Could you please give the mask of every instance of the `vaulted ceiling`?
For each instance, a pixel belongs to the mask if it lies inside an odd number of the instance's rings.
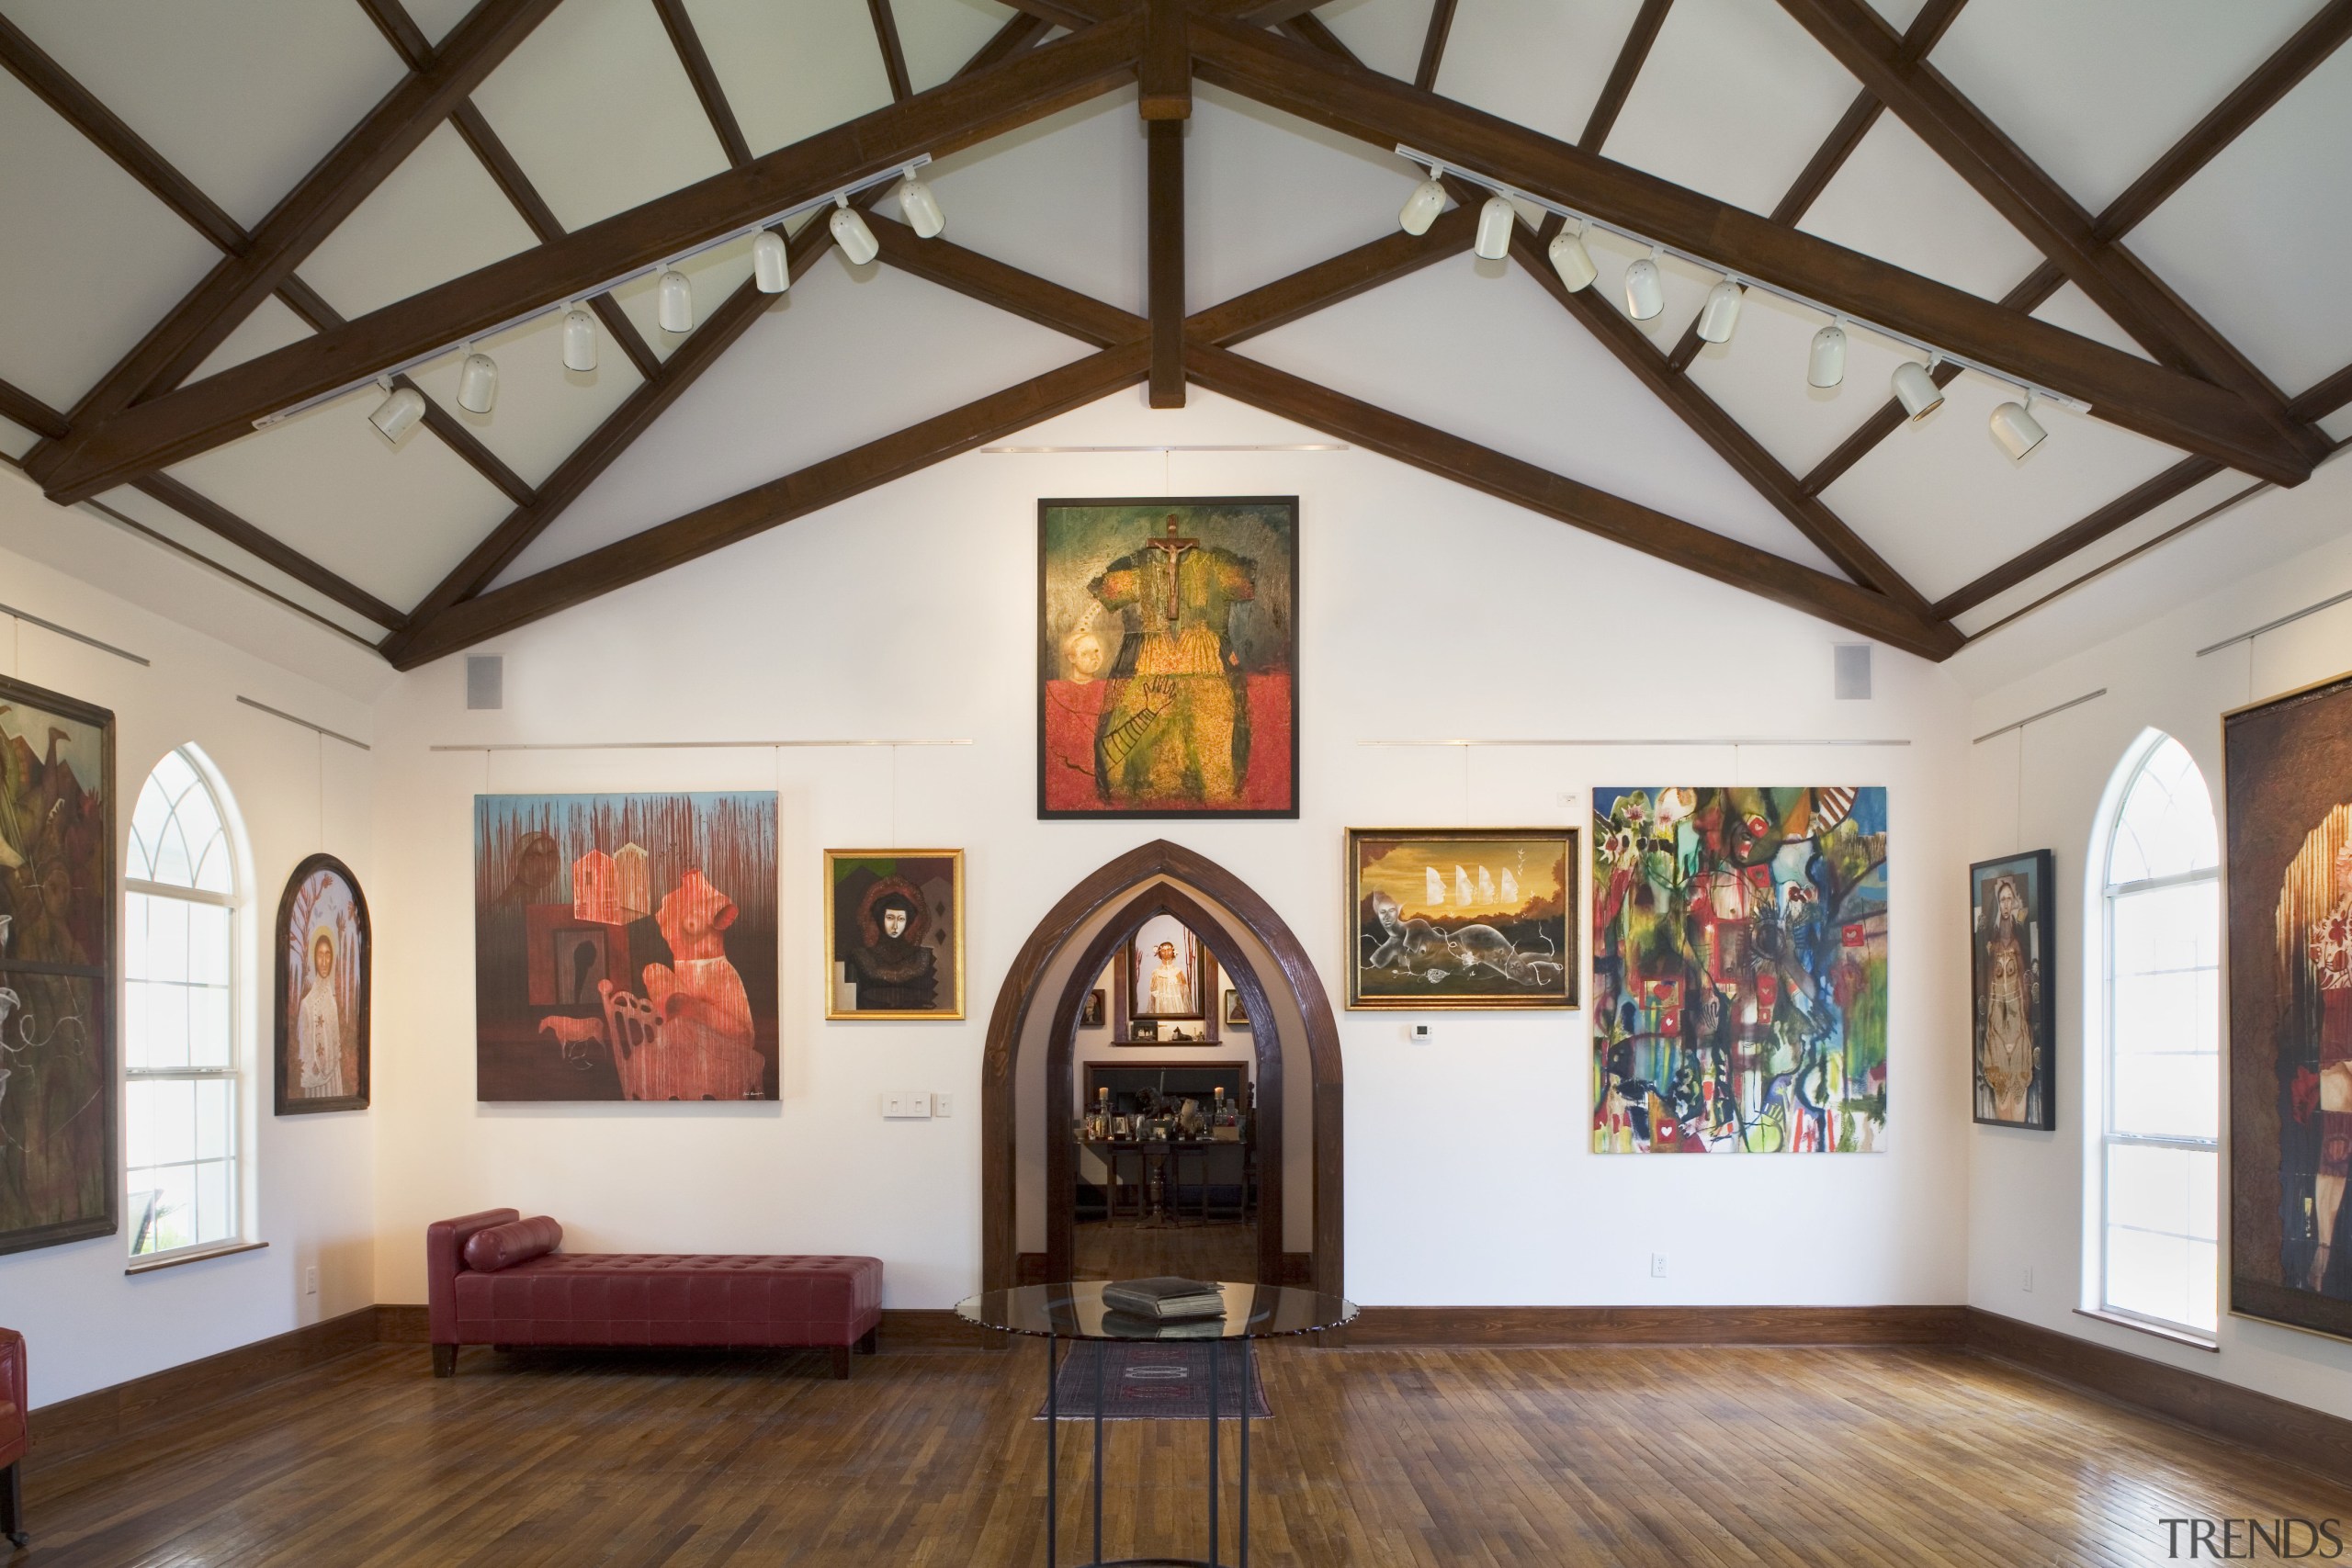
[[[1409,463],[1933,659],[2263,486],[2298,484],[2352,432],[2352,300],[2337,278],[2352,241],[2352,0],[0,0],[0,448],[51,494],[211,563],[413,667],[1130,387],[1169,408],[1206,391]],[[1702,344],[1695,319],[1716,274],[1703,260],[2089,405],[2035,407],[2051,438],[2013,462],[1984,430],[2007,383],[1945,363],[1945,407],[1911,427],[1883,389],[1912,346],[1857,326],[1841,387],[1808,388],[1804,353],[1823,312],[1753,289],[1730,343]],[[1648,247],[1593,231],[1597,287],[1568,292],[1544,257],[1561,219],[1526,205],[1505,261],[1473,261],[1476,184],[1422,237],[1399,232],[1395,211],[1420,174],[1397,144],[1666,246],[1666,310],[1636,322],[1622,308],[1622,275]],[[755,289],[747,235],[694,255],[695,326],[664,332],[645,267],[928,156],[949,232],[918,239],[881,183],[859,194],[882,256],[852,267],[820,218],[790,222],[791,292]],[[424,425],[392,447],[368,423],[378,373],[398,366],[427,402]],[[604,349],[593,373],[561,367],[555,314],[593,293]],[[502,374],[493,412],[459,410],[456,344],[479,335]]]

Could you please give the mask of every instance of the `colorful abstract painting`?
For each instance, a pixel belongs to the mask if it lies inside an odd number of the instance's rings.
[[[2054,1052],[2056,975],[2052,955],[2054,859],[2052,851],[2041,850],[1979,863],[1971,867],[1972,1030],[1973,1119],[1976,1122],[2046,1131],[2055,1129]]]
[[[281,898],[277,927],[277,1007],[274,1079],[277,1115],[368,1109],[369,1103],[371,934],[366,900],[349,869],[333,856],[317,853],[297,866]]]
[[[960,850],[830,850],[825,852],[827,958],[831,987],[827,1017],[833,1020],[959,1019],[964,1017],[963,854]]]
[[[1593,792],[1593,1145],[1599,1152],[1804,1153],[1869,1151],[1884,1146],[1888,987],[1886,791],[1874,787],[1596,788]]]
[[[1348,1007],[1358,1009],[1476,1010],[1575,1007],[1580,965],[1574,937],[1574,869],[1578,861],[1577,834],[1574,829],[1350,829],[1347,835],[1351,944]]]
[[[2230,1302],[2233,1313],[2352,1338],[2352,1204],[2344,1201],[2352,1168],[2352,676],[2226,715],[2223,723],[2229,1032]]]
[[[1299,812],[1296,698],[1296,497],[1046,501],[1040,507],[1039,813],[1042,818],[1295,818]]]
[[[109,711],[0,677],[0,1254],[113,1234],[119,1222],[116,1068],[110,1007],[117,989],[114,720]]]
[[[777,804],[773,793],[482,795],[476,799],[477,1094],[481,1100],[732,1100],[777,1099]]]

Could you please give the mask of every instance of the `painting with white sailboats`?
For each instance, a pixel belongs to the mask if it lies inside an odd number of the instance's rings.
[[[1570,867],[1577,863],[1577,831],[1564,829],[1349,829],[1348,847],[1353,953],[1351,958],[1348,1006],[1361,1009],[1500,1009],[1575,1007],[1579,972]]]

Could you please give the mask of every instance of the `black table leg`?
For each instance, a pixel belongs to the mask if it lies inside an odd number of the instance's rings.
[[[1208,1341],[1209,1359],[1208,1400],[1208,1499],[1209,1562],[1213,1568],[1220,1562],[1218,1518],[1219,1489],[1218,1395],[1219,1392],[1218,1368],[1222,1356],[1222,1340]]]
[[[1057,1568],[1057,1449],[1058,1418],[1057,1396],[1057,1364],[1056,1337],[1049,1332],[1046,1337],[1048,1355],[1048,1397],[1046,1402],[1048,1461],[1047,1494],[1046,1568]]]
[[[1107,1342],[1097,1341],[1095,1345],[1094,1392],[1093,1525],[1093,1561],[1099,1564],[1102,1560],[1102,1540],[1103,1451],[1103,1360],[1107,1351]]]

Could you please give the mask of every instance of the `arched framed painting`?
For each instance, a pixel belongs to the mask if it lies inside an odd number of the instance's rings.
[[[369,1106],[371,929],[365,897],[349,869],[330,854],[311,855],[295,869],[279,904],[274,935],[276,977],[273,1068],[277,1115],[366,1110]]]

